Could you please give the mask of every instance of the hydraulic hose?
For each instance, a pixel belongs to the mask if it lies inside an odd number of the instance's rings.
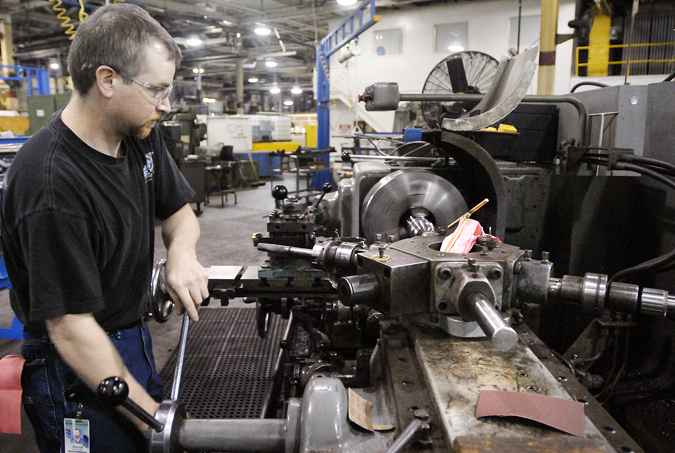
[[[584,86],[594,86],[604,88],[604,87],[608,87],[609,85],[598,82],[588,81],[584,81],[586,82],[581,82],[575,85],[570,91],[570,93],[574,93],[575,92],[577,88]]]
[[[665,170],[668,175],[675,176],[675,166],[674,164],[656,159],[633,155],[631,154],[626,154],[621,156],[619,160],[624,161],[629,163],[633,163],[655,167]]]
[[[643,157],[639,156],[625,155],[620,158],[621,160],[615,164],[614,168],[618,170],[627,170],[636,172],[654,179],[662,183],[675,190],[675,182],[656,170],[624,161],[623,160],[627,158],[637,161],[641,161],[660,168],[671,170],[669,163]],[[607,282],[608,289],[613,282],[621,281],[631,275],[638,274],[650,271],[658,272],[665,268],[669,267],[675,263],[675,250],[663,255],[637,265],[630,268],[624,269],[614,274]],[[608,165],[608,160],[603,157],[589,157],[582,158],[582,162],[601,165]]]

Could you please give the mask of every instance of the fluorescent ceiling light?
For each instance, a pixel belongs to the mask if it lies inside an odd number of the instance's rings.
[[[257,25],[254,31],[257,34],[263,36],[269,35],[271,33],[271,29],[264,25]]]
[[[270,67],[275,67],[279,64],[275,61],[273,60],[268,60],[265,62],[265,66]]]
[[[195,47],[201,45],[203,41],[200,39],[196,37],[191,37],[186,40],[187,47],[188,46]]]
[[[203,97],[203,102],[206,103],[215,103],[216,101],[217,100],[213,98],[209,98],[205,97],[204,99]]]
[[[341,5],[350,6],[348,5],[353,5],[355,4],[357,0],[337,0],[337,3]]]
[[[460,52],[464,51],[464,50],[463,46],[456,45],[452,45],[448,47],[451,52]]]
[[[258,78],[252,77],[248,79],[248,82],[251,83],[256,83],[260,80]]]
[[[295,94],[299,94],[303,92],[303,91],[299,86],[295,85],[291,90],[291,93]]]
[[[193,73],[204,73],[204,69],[202,68],[193,68]]]
[[[293,101],[291,100],[286,100],[285,102],[284,100],[284,105],[289,106],[293,105]]]

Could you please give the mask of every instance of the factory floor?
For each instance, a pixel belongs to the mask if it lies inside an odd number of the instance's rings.
[[[283,182],[279,180],[273,182],[267,181],[265,185],[251,188],[237,189],[237,202],[235,206],[233,195],[229,194],[227,202],[221,207],[221,197],[216,193],[211,195],[209,204],[199,206],[201,210],[197,214],[201,229],[201,238],[197,248],[198,259],[205,268],[214,265],[259,265],[266,256],[253,247],[251,237],[254,232],[261,232],[266,235],[266,217],[274,208],[274,201],[271,195],[271,185],[285,184],[289,191],[295,188],[295,177],[291,174],[285,174]],[[161,370],[178,344],[181,324],[181,319],[174,314],[166,324],[159,324],[150,320],[154,353],[158,369]],[[12,452],[31,453],[39,452],[33,438],[33,428],[23,412],[22,415],[22,435],[13,435],[0,433],[0,453]],[[8,289],[0,290],[0,327],[9,327],[14,316],[9,305]],[[21,342],[17,340],[0,339],[0,358],[12,354],[19,354]],[[166,256],[158,224],[156,232],[155,261]],[[230,303],[230,307],[253,307],[236,300]]]

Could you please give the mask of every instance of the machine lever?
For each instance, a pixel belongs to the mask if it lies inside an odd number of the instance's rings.
[[[188,333],[190,321],[187,311],[185,311],[182,323],[179,345],[178,355],[171,392],[171,400],[177,401],[179,397],[180,386],[184,361]]]
[[[116,407],[120,405],[126,409],[143,422],[152,428],[155,432],[160,432],[164,429],[164,425],[156,419],[136,403],[132,400],[128,398],[129,390],[127,383],[120,377],[115,376],[104,379],[98,386],[97,393],[99,399]]]
[[[331,192],[333,190],[333,186],[330,182],[326,182],[325,184],[324,182],[322,189],[322,193],[319,198],[318,198],[314,201],[313,206],[315,209],[320,204],[326,194]]]
[[[490,339],[497,350],[504,352],[512,350],[516,345],[518,340],[518,336],[514,329],[506,323],[498,311],[494,308],[489,300],[481,292],[476,292],[469,295],[466,301],[467,307],[485,334]]]

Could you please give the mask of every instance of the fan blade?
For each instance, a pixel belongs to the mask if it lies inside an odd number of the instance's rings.
[[[469,87],[463,62],[462,58],[452,58],[446,62],[452,88],[453,93],[466,93]]]

